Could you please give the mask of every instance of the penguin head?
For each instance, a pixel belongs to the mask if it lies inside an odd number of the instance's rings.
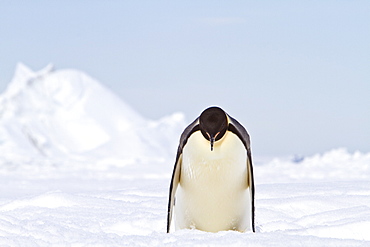
[[[223,137],[227,130],[228,126],[228,122],[226,113],[220,108],[218,107],[211,107],[209,108],[208,108],[202,112],[199,118],[199,127],[201,132],[205,139],[209,140],[210,141],[211,151],[213,151],[213,148],[214,142],[219,140]]]

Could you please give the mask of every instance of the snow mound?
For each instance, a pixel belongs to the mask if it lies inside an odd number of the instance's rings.
[[[307,158],[303,158],[298,162],[295,160],[288,160],[279,158],[275,158],[266,164],[265,165],[266,168],[256,175],[258,180],[265,183],[288,182],[302,182],[316,180],[351,180],[355,179],[360,180],[370,180],[370,153],[362,153],[358,151],[350,154],[346,148],[337,148],[321,154],[316,154]]]
[[[178,113],[157,121],[146,120],[113,93],[91,77],[82,72],[70,69],[66,70],[56,70],[50,65],[38,72],[34,72],[22,64],[18,64],[14,77],[6,90],[0,97],[0,150],[10,155],[14,150],[29,157],[38,156],[55,157],[75,157],[86,156],[122,158],[126,159],[143,157],[148,158],[154,157],[158,158],[168,155],[170,147],[175,150],[173,146],[174,133],[177,137],[185,124],[183,115]]]

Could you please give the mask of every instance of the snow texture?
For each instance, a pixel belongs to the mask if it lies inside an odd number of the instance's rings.
[[[0,98],[0,246],[370,246],[370,153],[349,153],[344,147],[309,157],[264,159],[255,156],[256,210],[256,233],[221,232],[211,233],[194,230],[182,230],[166,235],[166,217],[168,190],[178,139],[186,123],[183,115],[179,112],[156,121],[144,118],[107,89],[84,73],[74,70],[54,70],[51,65],[38,72],[34,72],[19,63],[14,78]]]

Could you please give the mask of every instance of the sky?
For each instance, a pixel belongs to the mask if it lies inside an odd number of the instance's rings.
[[[1,0],[0,8],[0,92],[4,90],[12,78],[17,63],[22,62],[34,70],[39,70],[52,62],[57,69],[73,68],[84,71],[120,96],[124,101],[148,119],[157,119],[175,112],[183,112],[190,124],[207,106],[218,105],[243,124],[249,132],[252,140],[252,152],[258,155],[270,156],[283,155],[310,155],[345,146],[350,151],[370,152],[370,1],[245,1],[98,1],[94,0],[86,1],[40,1]]]

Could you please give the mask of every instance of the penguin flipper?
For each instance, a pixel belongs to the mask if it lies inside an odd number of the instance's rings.
[[[169,192],[168,208],[167,215],[167,233],[171,232],[170,231],[171,223],[172,221],[173,207],[175,204],[175,196],[178,185],[180,181],[181,170],[182,156],[182,151],[187,141],[187,140],[192,133],[198,130],[199,130],[199,122],[197,117],[185,130],[184,130],[180,138],[180,141],[177,152],[175,164],[172,176]]]
[[[230,131],[237,135],[239,138],[243,143],[247,151],[247,162],[248,178],[247,180],[251,195],[251,211],[252,231],[255,232],[255,204],[254,200],[255,196],[255,189],[254,182],[253,167],[251,151],[250,144],[250,138],[248,133],[246,129],[235,119],[229,116],[229,131]]]
[[[167,214],[167,233],[171,232],[170,231],[171,223],[172,221],[173,207],[175,203],[175,196],[176,192],[180,179],[181,164],[182,160],[182,156],[181,154],[178,158],[176,163],[174,169],[171,181],[169,193],[168,209]]]
[[[254,180],[253,169],[251,153],[250,151],[247,153],[248,157],[247,163],[248,175],[248,185],[250,190],[251,196],[251,219],[252,231],[255,232],[255,192]]]

